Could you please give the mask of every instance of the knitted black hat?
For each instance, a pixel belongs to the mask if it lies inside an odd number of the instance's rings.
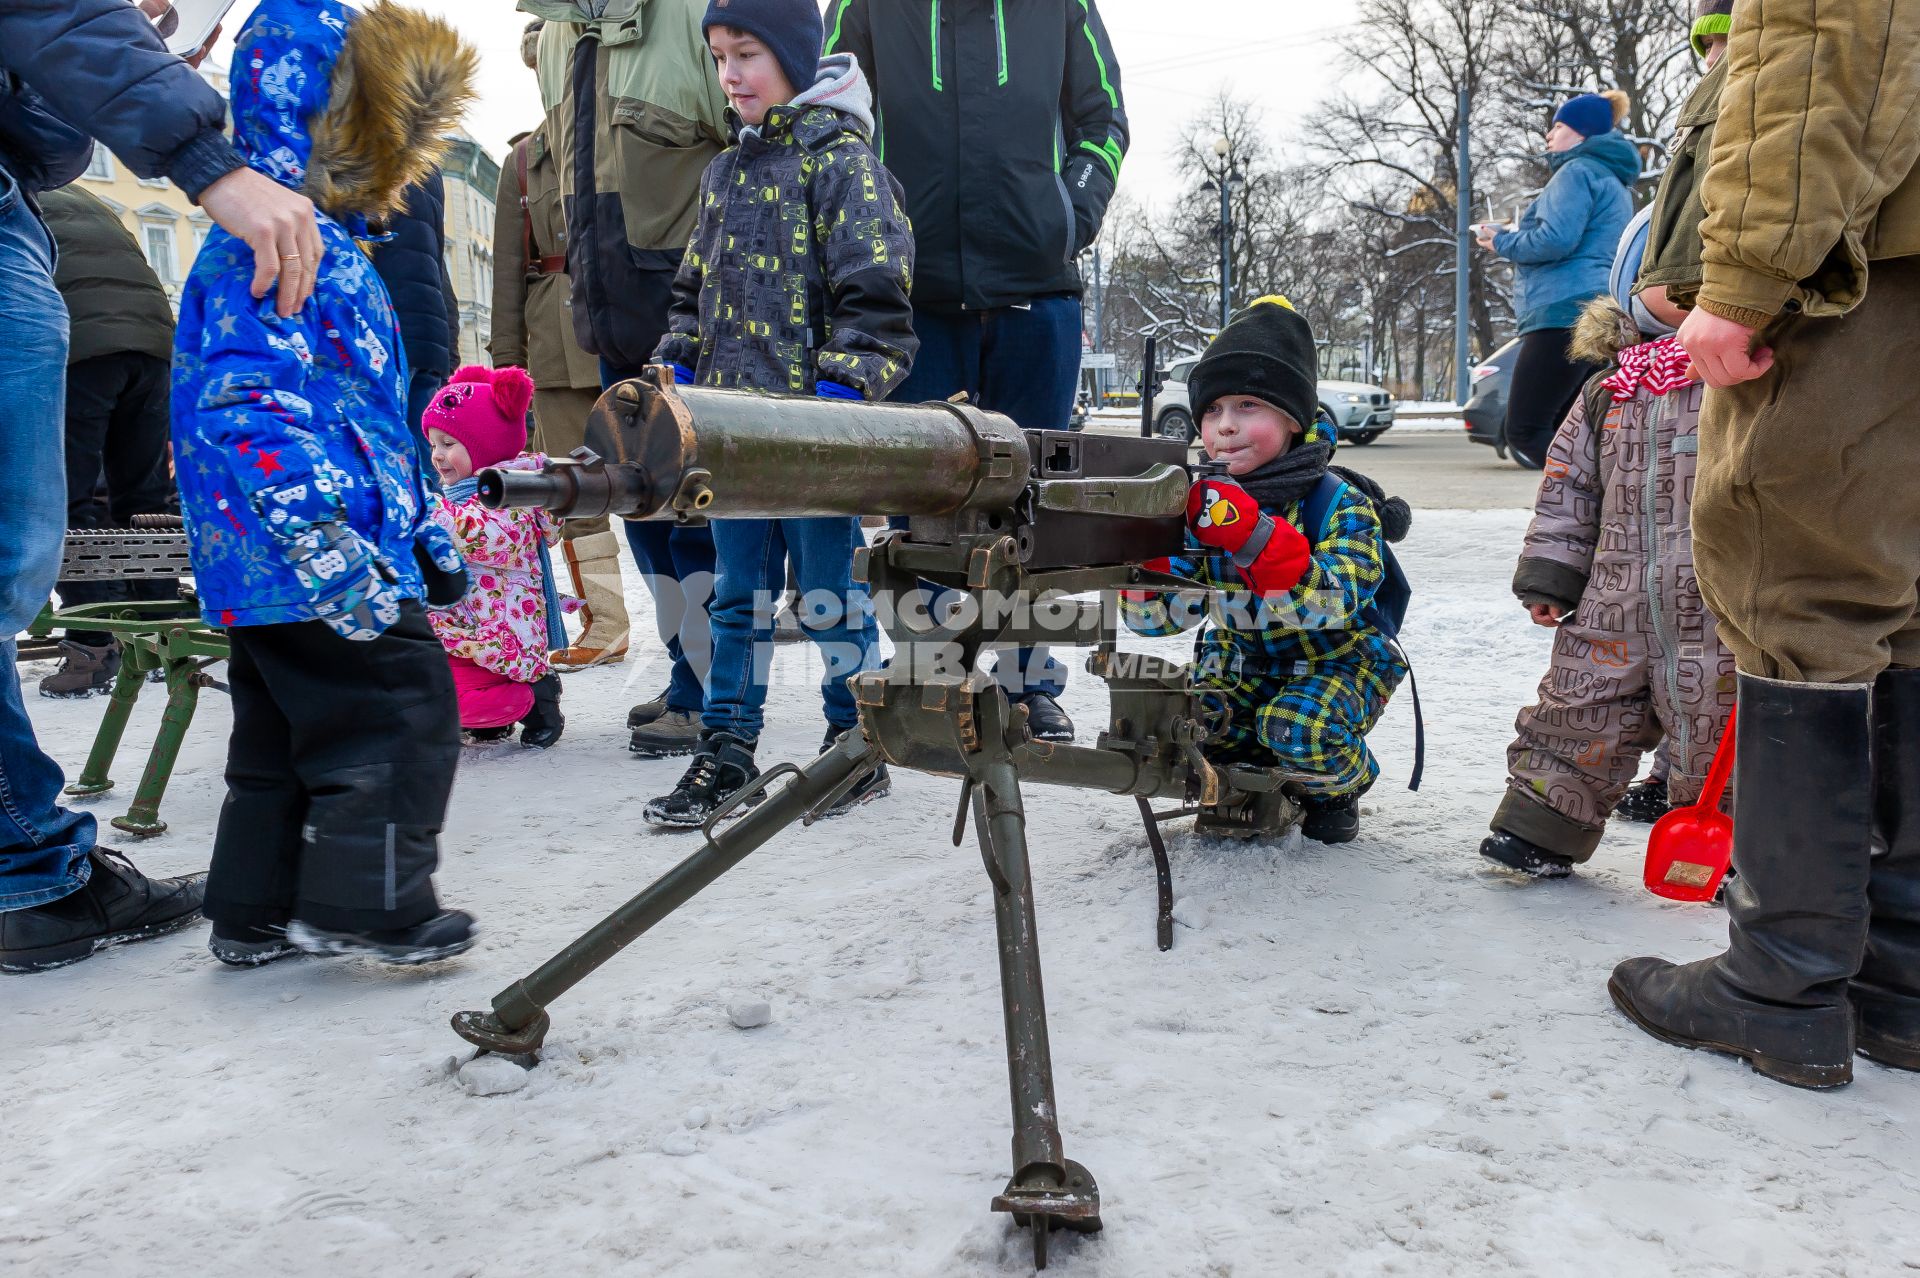
[[[749,34],[766,44],[780,65],[796,95],[811,87],[816,82],[824,37],[823,22],[818,5],[812,0],[710,0],[702,21],[702,32],[716,25],[731,27]]]
[[[1318,403],[1316,345],[1310,325],[1283,296],[1264,296],[1236,314],[1217,336],[1191,372],[1188,383],[1192,414],[1197,422],[1211,403],[1227,395],[1246,395],[1261,399],[1284,411],[1305,430],[1314,420]]]

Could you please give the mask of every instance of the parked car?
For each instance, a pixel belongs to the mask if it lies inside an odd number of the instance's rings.
[[[1500,457],[1505,458],[1504,426],[1507,407],[1507,392],[1521,342],[1516,338],[1503,345],[1490,357],[1471,371],[1470,396],[1462,411],[1469,437],[1474,442],[1494,447]]]
[[[1393,425],[1398,404],[1383,387],[1348,381],[1320,381],[1317,386],[1320,411],[1334,426],[1341,441],[1362,445],[1370,444]],[[1162,437],[1192,440],[1196,434],[1187,383],[1198,357],[1189,357],[1171,364],[1154,407],[1156,430]]]

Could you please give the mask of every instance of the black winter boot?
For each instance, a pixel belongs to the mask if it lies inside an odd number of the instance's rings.
[[[253,968],[302,953],[288,938],[285,926],[253,926],[216,923],[211,930],[207,949],[221,962],[234,967]]]
[[[121,853],[97,846],[89,855],[92,874],[84,887],[44,905],[0,913],[0,972],[27,973],[51,969],[78,962],[105,948],[168,933],[198,920],[204,898],[206,874],[202,873],[178,878],[151,878],[141,873]]]
[[[1575,863],[1572,858],[1545,849],[1521,837],[1502,830],[1495,830],[1479,847],[1479,854],[1506,868],[1537,878],[1560,878],[1572,875]]]
[[[1304,838],[1327,844],[1340,844],[1352,841],[1358,835],[1360,826],[1359,793],[1335,796],[1310,796],[1303,801],[1304,817],[1301,828]]]
[[[1064,744],[1072,744],[1075,734],[1074,724],[1054,697],[1046,693],[1032,693],[1011,699],[1017,704],[1027,707],[1028,717],[1027,730],[1035,740]]]
[[[533,684],[534,706],[519,722],[523,725],[520,737],[521,743],[530,747],[544,749],[556,744],[562,736],[566,720],[560,709],[561,681],[558,674],[549,673]]]
[[[890,793],[890,775],[885,762],[876,762],[874,766],[867,772],[829,808],[821,814],[822,818],[842,815],[856,807]],[[829,726],[821,746],[822,755],[832,749],[847,731],[858,731],[858,729],[839,729]]]
[[[297,919],[288,926],[288,939],[299,949],[310,954],[371,957],[394,966],[412,966],[445,959],[464,952],[473,945],[477,934],[472,916],[458,910],[441,912],[414,926],[393,929],[354,931],[339,929],[323,929]]]
[[[722,731],[702,735],[692,762],[672,792],[647,803],[642,818],[650,825],[684,828],[699,828],[725,800],[760,775],[753,756],[756,744]],[[754,806],[758,801],[757,796],[746,807]]]
[[[1863,966],[1849,990],[1857,1015],[1858,1053],[1885,1065],[1920,1071],[1920,669],[1898,669],[1885,672],[1875,685],[1874,699],[1875,838],[1868,890],[1871,918]]]
[[[1847,982],[1859,971],[1868,928],[1868,886],[1874,829],[1871,685],[1803,685],[1739,675],[1738,778],[1734,801],[1736,879],[1726,893],[1731,945],[1725,954],[1681,967],[1655,958],[1635,958],[1617,966],[1608,987],[1615,1003],[1641,1028],[1664,1041],[1739,1055],[1764,1075],[1801,1087],[1832,1088],[1851,1082],[1855,1044]]]
[[[1632,784],[1613,810],[1612,816],[1634,823],[1654,824],[1671,810],[1666,779],[1658,777],[1652,777]]]

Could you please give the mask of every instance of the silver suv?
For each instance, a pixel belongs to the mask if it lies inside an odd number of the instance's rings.
[[[1342,441],[1360,445],[1370,444],[1393,425],[1398,404],[1383,387],[1354,382],[1322,380],[1318,384],[1318,404]],[[1164,437],[1192,440],[1197,436],[1186,383],[1199,357],[1189,357],[1172,363],[1155,404],[1155,422],[1158,433]]]

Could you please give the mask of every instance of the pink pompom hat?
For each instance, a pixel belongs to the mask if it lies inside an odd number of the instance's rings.
[[[465,446],[475,470],[500,464],[521,454],[527,445],[527,413],[532,401],[534,386],[525,370],[515,367],[495,369],[472,365],[458,368],[447,383],[431,400],[422,417],[422,431],[439,429]]]

